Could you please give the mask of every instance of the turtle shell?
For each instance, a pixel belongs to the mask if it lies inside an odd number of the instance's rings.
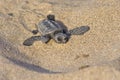
[[[61,26],[60,27],[59,23],[55,22],[57,21],[47,20],[48,19],[44,20],[38,24],[38,30],[42,35],[46,35],[54,33],[58,31],[62,31],[63,30]]]

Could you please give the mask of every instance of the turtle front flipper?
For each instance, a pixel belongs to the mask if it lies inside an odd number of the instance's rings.
[[[33,36],[27,39],[23,42],[23,45],[27,46],[31,46],[35,41],[41,40],[41,36]]]
[[[82,35],[91,29],[90,28],[89,26],[80,26],[82,27],[78,27],[71,30],[68,32],[72,35]]]
[[[43,36],[33,36],[27,39],[23,42],[23,45],[27,46],[31,46],[35,41],[41,41],[45,43],[46,43],[51,39],[49,37]]]

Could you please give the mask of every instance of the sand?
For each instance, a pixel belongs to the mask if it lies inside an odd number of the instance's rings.
[[[61,1],[53,0],[28,0],[30,1],[24,0],[1,0],[0,3],[0,66],[0,80],[37,80],[65,80],[119,80],[120,70],[119,66],[120,64],[119,60],[120,54],[120,0],[101,0],[100,1],[96,0],[77,0],[73,1],[69,0],[59,0]],[[72,36],[67,44],[58,44],[51,40],[48,44],[44,44],[39,41],[35,42],[31,47],[27,47],[22,44],[24,40],[34,35],[25,29],[20,22],[21,19],[24,19],[26,23],[30,30],[36,29],[35,25],[40,21],[46,18],[47,14],[54,14],[56,17],[56,19],[61,21],[67,26],[69,30],[77,27],[84,26],[89,26],[91,29],[82,35],[78,36]],[[39,35],[41,34],[36,34]]]

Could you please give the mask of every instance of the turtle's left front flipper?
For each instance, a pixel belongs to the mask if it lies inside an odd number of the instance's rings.
[[[78,27],[71,30],[68,32],[72,35],[82,35],[88,31],[89,31],[90,27],[88,26],[80,26],[82,27]]]

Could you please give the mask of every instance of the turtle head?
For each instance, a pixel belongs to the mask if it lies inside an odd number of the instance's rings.
[[[54,40],[58,43],[66,43],[69,39],[68,35],[64,33],[57,33],[56,35],[55,33]]]

